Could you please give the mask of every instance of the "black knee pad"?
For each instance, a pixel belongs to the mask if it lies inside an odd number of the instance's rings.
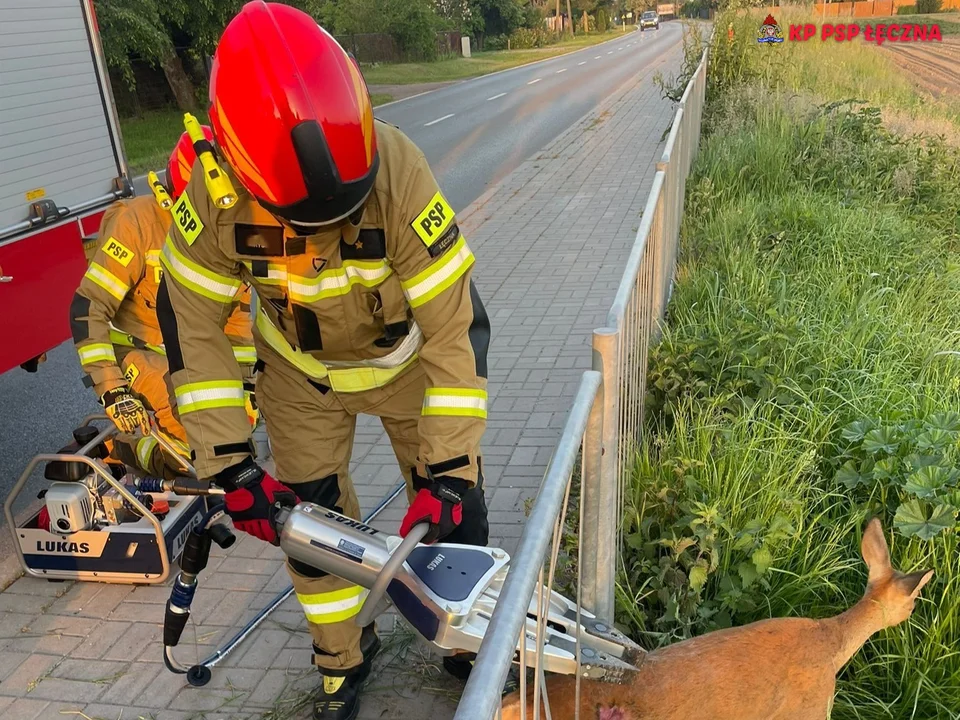
[[[314,503],[342,514],[344,510],[337,504],[340,496],[340,491],[337,473],[326,477],[297,484],[291,484],[290,487],[301,501]],[[289,557],[288,559],[290,566],[298,573],[306,577],[313,578],[326,577],[328,573]]]

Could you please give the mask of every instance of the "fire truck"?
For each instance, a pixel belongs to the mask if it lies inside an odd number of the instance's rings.
[[[120,133],[119,124],[91,0],[0,0],[0,374],[18,365],[33,372],[46,352],[70,337],[68,314],[71,299],[86,268],[88,252],[93,248],[103,211],[116,200],[133,194]]]

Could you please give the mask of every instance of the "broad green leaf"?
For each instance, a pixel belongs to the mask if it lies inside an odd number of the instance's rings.
[[[896,477],[899,472],[899,463],[897,457],[887,457],[876,462],[873,469],[873,477],[877,480],[888,482]]]
[[[770,551],[765,547],[761,547],[752,554],[751,559],[756,568],[758,573],[761,575],[765,574],[773,564],[773,557]]]
[[[927,429],[938,430],[949,433],[960,433],[960,414],[954,412],[936,413],[925,420],[924,424]]]
[[[849,489],[853,489],[862,484],[869,485],[872,476],[869,469],[863,472],[858,468],[858,463],[853,460],[849,460],[839,469],[836,475],[836,479]]]
[[[874,425],[872,421],[864,419],[853,422],[842,430],[841,437],[845,440],[851,443],[858,443],[862,441],[867,432],[873,429]]]
[[[905,458],[906,465],[911,471],[915,471],[924,467],[938,465],[941,459],[937,456],[934,455],[913,453],[909,455]]]
[[[947,447],[956,440],[954,435],[945,431],[937,429],[932,429],[924,432],[917,437],[916,441],[917,447],[921,450],[934,450],[938,451]]]
[[[759,576],[756,568],[752,562],[741,562],[738,567],[738,573],[745,588],[753,584]]]
[[[904,484],[904,490],[921,498],[932,498],[950,482],[950,472],[941,466],[927,466],[911,474]]]
[[[690,586],[693,590],[697,591],[701,590],[707,581],[708,575],[708,570],[706,562],[699,560],[689,571],[689,580]]]
[[[875,455],[881,454],[890,455],[895,454],[899,445],[899,439],[895,429],[888,427],[872,429],[865,435],[863,443],[863,448],[865,452]]]
[[[894,520],[895,527],[903,534],[909,536],[916,536],[928,541],[944,530],[954,527],[956,511],[948,505],[935,505],[915,499],[912,499],[898,507]]]

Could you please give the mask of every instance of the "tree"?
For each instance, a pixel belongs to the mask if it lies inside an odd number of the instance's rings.
[[[194,86],[185,72],[173,44],[169,30],[164,22],[160,8],[154,0],[94,0],[105,56],[108,66],[118,70],[129,87],[136,87],[130,56],[138,56],[150,63],[161,67],[180,110],[191,111],[196,109],[196,94]]]
[[[607,31],[609,27],[609,22],[606,9],[607,8],[601,7],[597,10],[596,19],[596,25],[597,31],[602,33]]]

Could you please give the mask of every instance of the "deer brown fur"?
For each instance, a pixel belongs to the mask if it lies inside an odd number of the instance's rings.
[[[860,549],[869,571],[866,593],[857,604],[837,616],[821,620],[797,618],[770,619],[739,627],[717,631],[645,654],[637,676],[629,684],[619,685],[585,680],[581,682],[580,720],[826,720],[834,699],[836,672],[879,630],[899,624],[911,616],[917,596],[933,575],[933,570],[905,575],[892,568],[881,523],[873,518],[864,533]],[[575,680],[573,676],[549,676],[547,682],[552,720],[573,720],[575,716]],[[519,692],[504,700],[503,720],[520,720]],[[527,698],[527,718],[532,719],[532,689]]]

